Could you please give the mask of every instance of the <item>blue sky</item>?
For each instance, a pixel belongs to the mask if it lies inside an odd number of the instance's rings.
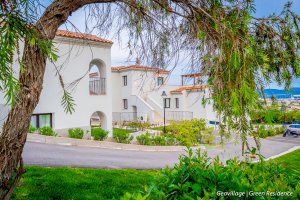
[[[281,12],[282,8],[283,8],[284,4],[288,2],[288,0],[255,0],[256,7],[256,11],[255,15],[258,17],[262,17],[267,16],[273,13],[277,13]],[[124,36],[123,44],[118,43],[117,39],[115,39],[112,34],[107,37],[114,42],[112,49],[112,66],[126,65],[135,63],[132,61],[128,61],[128,55],[129,53],[125,45],[126,41],[126,37]],[[83,10],[79,10],[72,15],[69,19],[81,32],[85,32],[85,19]],[[177,67],[173,72],[170,81],[171,84],[180,84],[180,74],[186,73],[184,72],[186,71],[182,68],[186,65],[183,63]],[[300,0],[293,0],[293,10],[300,15]],[[300,87],[300,79],[296,80],[293,80],[292,87]],[[268,88],[283,88],[273,83],[272,83]],[[147,63],[142,63],[145,64]]]
[[[256,0],[256,2],[255,2],[257,6],[256,9],[256,16],[261,17],[274,13],[280,13],[285,3],[289,1],[285,0]],[[300,0],[294,0],[293,3],[293,11],[300,15]],[[300,79],[294,79],[292,83],[292,87],[300,87]],[[270,88],[283,88],[274,83],[270,85]]]

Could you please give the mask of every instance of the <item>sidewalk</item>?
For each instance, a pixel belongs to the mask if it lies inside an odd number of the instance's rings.
[[[28,134],[27,137],[27,141],[32,142],[44,143],[49,144],[54,144],[68,146],[75,146],[90,147],[94,148],[113,149],[123,150],[140,151],[159,151],[164,152],[162,151],[171,152],[176,152],[185,151],[187,147],[183,146],[149,146],[143,145],[129,144],[125,144],[113,142],[103,141],[98,141],[83,139],[76,139],[63,137],[45,136],[38,134]],[[196,149],[198,148],[205,149],[204,145],[197,147],[192,147]]]

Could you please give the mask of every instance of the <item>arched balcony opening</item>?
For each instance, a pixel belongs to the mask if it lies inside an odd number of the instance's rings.
[[[90,95],[102,95],[106,94],[106,69],[105,65],[103,61],[96,59],[98,60],[94,60],[90,63],[89,70],[89,91]]]

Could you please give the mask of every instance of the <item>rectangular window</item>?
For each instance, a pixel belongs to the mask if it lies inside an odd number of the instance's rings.
[[[163,85],[164,78],[162,77],[158,77],[157,80],[157,84],[158,86]]]
[[[31,125],[34,127],[38,127],[37,122],[37,115],[32,115],[31,120]]]
[[[219,123],[220,122],[216,121],[211,120],[210,122],[209,120],[209,124],[214,125],[218,125]]]
[[[175,98],[175,104],[176,108],[179,108],[179,98]]]
[[[123,99],[123,107],[124,109],[128,109],[128,100],[127,99]]]
[[[127,75],[123,76],[122,75],[123,81],[123,86],[127,86]]]
[[[50,127],[52,128],[52,114],[50,113],[46,113],[48,114],[33,114],[31,118],[31,125],[37,128]]]
[[[166,108],[170,108],[170,98],[165,98],[164,101],[164,107]]]

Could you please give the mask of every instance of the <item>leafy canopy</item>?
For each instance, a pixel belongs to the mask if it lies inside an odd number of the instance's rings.
[[[85,11],[88,12],[87,23],[92,21],[96,23],[93,30],[103,33],[109,31],[112,26],[118,35],[127,31],[129,37],[128,47],[133,55],[137,55],[146,62],[157,67],[166,67],[171,60],[178,60],[179,52],[185,52],[192,66],[189,71],[205,74],[208,78],[208,84],[214,106],[220,116],[222,124],[221,129],[230,129],[241,134],[241,138],[245,141],[247,135],[252,131],[252,125],[249,116],[259,109],[259,97],[256,90],[263,90],[267,83],[274,80],[289,89],[293,77],[300,77],[299,60],[299,39],[300,35],[299,26],[300,17],[291,10],[292,3],[287,3],[279,15],[272,15],[265,18],[255,18],[255,5],[253,0],[117,0],[112,4],[107,3],[91,4],[85,7]],[[0,16],[1,21],[0,78],[1,88],[6,94],[8,102],[15,103],[14,95],[18,87],[18,80],[16,80],[11,66],[13,62],[12,56],[18,49],[17,41],[24,38],[28,41],[34,41],[34,44],[45,50],[45,54],[50,58],[56,57],[51,52],[51,42],[37,39],[39,33],[35,34],[34,23],[38,15],[31,16],[30,9],[37,10],[41,5],[29,0],[20,0],[18,1],[6,1],[1,5]],[[68,112],[72,112],[74,103],[66,91],[62,103]],[[20,64],[26,71],[26,66]]]

